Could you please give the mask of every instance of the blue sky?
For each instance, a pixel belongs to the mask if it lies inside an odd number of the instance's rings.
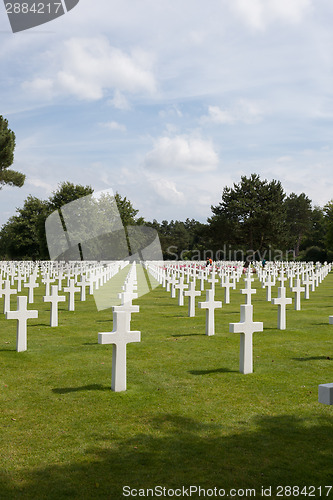
[[[0,2],[0,113],[7,118],[17,140],[14,168],[27,174],[24,188],[4,188],[0,193],[0,224],[5,223],[29,194],[46,199],[63,180],[90,186],[97,190],[111,188],[130,199],[141,215],[149,220],[194,218],[203,221],[212,214],[209,206],[219,204],[223,187],[239,181],[241,175],[259,174],[263,178],[280,180],[288,194],[305,192],[314,203],[322,206],[333,198],[333,33],[332,28],[333,6],[330,0],[174,0],[80,0],[79,4],[65,15],[47,24],[16,34],[11,32],[4,5]]]

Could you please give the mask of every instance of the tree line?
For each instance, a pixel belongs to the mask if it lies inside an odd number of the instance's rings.
[[[232,187],[223,187],[220,204],[211,207],[212,214],[204,225],[196,220],[176,221],[158,223],[155,219],[151,224],[159,232],[164,258],[193,259],[204,260],[208,257],[218,260],[297,260],[333,262],[333,199],[323,207],[312,206],[312,202],[304,192],[299,195],[292,193],[287,196],[280,181],[273,181],[262,180],[258,174],[253,174],[248,177],[242,176],[239,183],[234,183]]]
[[[204,224],[194,219],[163,221],[147,221],[138,215],[138,210],[134,208],[130,200],[116,192],[115,199],[124,226],[145,225],[156,229],[159,235],[164,259],[191,260],[203,260],[210,256],[215,260],[242,260],[249,259],[284,260],[333,261],[333,200],[327,203],[324,207],[312,206],[311,201],[304,193],[286,195],[280,182],[263,180],[255,173],[249,177],[243,176],[240,182],[230,187],[225,187],[222,192],[221,203],[211,207],[212,214]],[[91,186],[76,185],[69,182],[63,182],[46,201],[29,195],[22,207],[17,209],[15,215],[9,218],[0,231],[0,258],[14,260],[29,259],[44,260],[49,258],[45,232],[45,221],[49,215],[70,202],[93,193]]]
[[[127,198],[116,192],[115,199],[124,226],[145,225],[156,229],[159,235],[164,259],[191,260],[204,260],[208,257],[218,260],[282,260],[333,261],[333,199],[326,203],[324,207],[313,206],[311,201],[304,192],[299,195],[292,193],[287,196],[280,181],[276,180],[268,181],[254,173],[248,177],[242,176],[240,182],[223,188],[220,203],[211,207],[211,213],[205,224],[194,219],[163,221],[145,221]],[[46,201],[29,195],[22,206],[0,229],[0,258],[11,260],[31,259],[42,260],[49,259],[45,230],[45,221],[49,215],[63,206],[82,197],[93,193],[92,187],[62,182]],[[15,134],[9,129],[7,120],[0,116],[0,189],[5,184],[21,187],[25,179],[24,174],[9,169],[13,162],[15,143]]]

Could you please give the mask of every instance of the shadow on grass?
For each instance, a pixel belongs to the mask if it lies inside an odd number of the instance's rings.
[[[106,387],[99,384],[92,384],[90,385],[82,386],[74,388],[71,387],[67,388],[55,388],[51,391],[57,394],[65,394],[74,392],[98,390],[101,391],[110,391],[110,387]]]
[[[7,500],[28,499],[118,499],[123,498],[123,487],[127,485],[138,490],[162,485],[169,489],[187,487],[194,485],[207,489],[216,487],[226,489],[225,498],[231,488],[256,488],[256,497],[260,496],[261,486],[272,486],[274,499],[277,485],[297,484],[317,487],[331,484],[333,461],[332,453],[333,427],[332,417],[324,417],[315,421],[286,415],[258,417],[251,422],[251,428],[244,431],[226,434],[221,425],[214,423],[203,423],[199,420],[171,414],[165,414],[150,418],[145,428],[137,434],[128,438],[116,437],[111,430],[109,435],[93,427],[95,446],[87,449],[82,442],[82,460],[71,463],[66,457],[63,464],[50,464],[42,468],[26,469],[13,477],[7,472],[1,474],[1,497]],[[150,493],[140,496],[157,498]],[[234,498],[246,498],[242,495]]]
[[[301,361],[301,362],[305,361],[320,360],[331,360],[331,357],[329,356],[319,356],[315,357],[310,357],[292,358],[292,359],[296,361]]]
[[[192,333],[190,334],[176,334],[171,336],[174,337],[181,337],[196,336],[201,336],[205,334],[201,333]]]
[[[191,370],[188,372],[194,375],[205,375],[215,373],[238,373],[238,371],[229,369],[227,368],[218,368],[220,369],[201,370]]]

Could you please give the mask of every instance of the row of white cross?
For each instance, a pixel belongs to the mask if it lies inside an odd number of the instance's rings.
[[[165,287],[167,291],[171,291],[171,298],[176,296],[176,289],[179,289],[178,300],[178,305],[184,305],[184,296],[189,296],[188,309],[188,317],[195,317],[195,297],[201,295],[201,291],[196,291],[196,279],[200,279],[200,290],[203,290],[203,280],[210,284],[211,288],[206,291],[206,301],[198,303],[199,308],[206,309],[206,335],[210,336],[215,334],[215,309],[222,308],[222,302],[214,300],[215,292],[215,284],[220,280],[216,279],[217,274],[221,279],[221,286],[225,287],[225,303],[230,303],[230,288],[236,288],[236,283],[243,272],[242,263],[231,263],[227,266],[218,268],[214,265],[210,267],[197,266],[192,263],[186,266],[174,264],[155,266],[150,269]],[[309,286],[312,285],[313,291],[332,269],[332,265],[317,266],[316,271],[312,265],[291,266],[286,265],[286,269],[282,266],[275,266],[270,263],[267,271],[258,266],[253,268],[264,286],[267,287],[267,300],[278,306],[278,316],[277,327],[281,330],[286,330],[286,306],[292,303],[292,298],[287,297],[285,284],[288,278],[284,275],[286,270],[291,289],[295,296],[295,310],[301,310],[301,293],[305,291],[305,299],[309,299]],[[245,288],[239,291],[245,295],[245,304],[241,304],[240,323],[230,323],[229,327],[230,333],[241,333],[240,356],[240,373],[253,373],[252,333],[263,331],[263,322],[253,322],[253,307],[251,303],[251,296],[257,291],[250,286],[253,281],[251,268],[248,268],[245,280]],[[271,298],[271,290],[277,278],[280,282],[277,298]],[[329,323],[333,325],[333,315],[329,319]],[[302,276],[304,286],[302,286],[300,276]],[[184,283],[186,275],[188,285]],[[296,276],[295,287],[293,281]],[[312,280],[309,276],[313,273]]]
[[[131,318],[131,314],[139,312],[139,305],[132,305],[132,300],[138,297],[135,291],[137,288],[137,280],[136,265],[134,261],[124,283],[123,290],[120,294],[121,305],[117,306],[113,306],[113,328],[112,332],[102,332],[98,334],[98,344],[113,344],[112,359],[112,366],[111,389],[116,392],[125,391],[126,389],[127,370],[126,366],[127,362],[126,352],[128,343],[141,342],[141,331],[131,331],[130,326]]]
[[[113,344],[111,389],[117,392],[126,390],[126,347],[128,343],[141,341],[141,332],[130,330],[131,314],[139,312],[139,306],[132,304],[132,300],[137,298],[136,288],[137,284],[136,266],[135,261],[130,268],[119,296],[120,305],[113,307],[113,332],[103,332],[98,334],[98,344]],[[33,301],[33,296],[30,292],[40,285],[36,281],[38,277],[38,272],[36,268],[32,275],[27,275],[29,288],[29,296],[17,296],[17,311],[10,311],[10,296],[19,291],[11,288],[9,279],[1,280],[4,285],[0,292],[4,299],[4,312],[7,319],[17,319],[17,341],[16,348],[18,352],[27,351],[27,319],[38,318],[38,310],[28,310],[27,305]],[[42,280],[46,287],[46,294],[43,298],[44,302],[50,302],[50,327],[58,327],[58,304],[66,300],[65,296],[59,294],[59,287],[62,288],[61,279],[59,285],[50,285],[56,280],[51,278],[51,274],[47,273]],[[67,276],[68,280],[68,286],[63,288],[64,292],[68,293],[68,311],[75,311],[75,293],[81,292],[81,300],[86,300],[86,287],[90,283],[83,274],[79,282],[77,273],[75,280],[70,272]],[[105,284],[107,279],[102,279]]]
[[[50,303],[50,327],[58,327],[58,303],[66,301],[66,296],[58,294],[60,290],[68,294],[68,311],[75,311],[75,294],[80,292],[80,301],[86,301],[86,289],[88,285],[90,294],[109,279],[122,267],[117,264],[107,268],[99,266],[95,263],[91,264],[74,263],[70,265],[59,266],[59,263],[45,262],[37,265],[30,262],[8,263],[2,262],[0,266],[0,297],[3,297],[3,312],[7,319],[15,319],[17,323],[16,351],[21,352],[27,350],[27,323],[28,319],[38,318],[38,310],[28,310],[27,304],[34,303],[34,289],[39,287],[38,278],[40,270],[42,275],[42,281],[45,285],[45,294],[42,301]],[[28,296],[17,296],[17,308],[14,312],[10,310],[10,296],[22,292],[22,282],[24,287],[28,288]],[[67,286],[63,286],[62,280],[67,278]],[[10,287],[17,280],[17,289]],[[58,281],[58,285],[50,285],[56,281]]]
[[[115,271],[110,271],[110,266],[102,267],[95,263],[75,263],[65,269],[57,263],[43,263],[39,266],[28,264],[29,273],[24,271],[24,265],[20,264],[18,268],[12,265],[0,267],[0,296],[4,296],[4,309],[7,319],[17,319],[17,351],[27,350],[27,319],[38,317],[38,311],[27,310],[27,302],[33,303],[33,291],[37,286],[38,270],[42,269],[45,288],[44,302],[51,302],[50,325],[55,328],[58,324],[58,304],[66,300],[65,296],[60,296],[58,291],[62,289],[62,280],[67,278],[67,286],[62,290],[69,294],[68,309],[72,312],[75,308],[75,293],[81,292],[81,300],[85,300],[86,285],[90,287],[90,291],[104,285]],[[144,264],[148,271],[175,297],[178,289],[178,303],[181,307],[184,303],[184,296],[189,298],[188,313],[190,317],[195,316],[195,297],[201,296],[206,281],[211,288],[206,290],[206,302],[198,302],[199,308],[206,309],[206,335],[210,336],[215,334],[214,315],[215,308],[222,308],[222,301],[215,301],[215,284],[221,279],[221,284],[225,289],[225,303],[230,303],[230,288],[235,289],[243,272],[242,263],[235,262],[218,266],[206,267],[193,263],[183,266],[158,262],[148,262]],[[267,300],[278,306],[278,329],[286,329],[286,305],[291,304],[293,299],[286,297],[285,281],[289,278],[290,289],[295,295],[295,309],[300,310],[301,293],[305,292],[305,299],[309,299],[309,286],[313,290],[325,278],[332,267],[331,265],[320,266],[306,265],[282,266],[269,264],[264,271],[260,266],[253,266],[262,284],[267,288]],[[120,295],[121,305],[113,307],[113,331],[98,333],[99,344],[113,344],[111,388],[115,391],[126,391],[126,345],[131,342],[141,342],[141,332],[130,330],[131,314],[139,311],[139,306],[132,305],[132,300],[137,298],[137,284],[136,267],[135,262],[131,267]],[[263,331],[263,322],[253,322],[253,308],[250,297],[257,291],[250,286],[253,281],[250,267],[244,280],[246,287],[240,291],[245,295],[245,304],[241,305],[240,323],[230,323],[230,332],[241,334],[240,357],[240,372],[245,373],[253,373],[252,339],[253,333]],[[17,296],[17,311],[10,311],[10,295],[18,292],[24,280],[30,296]],[[277,298],[271,299],[271,290],[277,280],[280,281]],[[17,290],[11,289],[10,284],[16,280],[18,284]],[[196,279],[200,280],[200,291],[196,289]],[[328,321],[333,325],[333,315]],[[57,280],[59,285],[50,285]],[[293,281],[296,277],[296,283],[293,287]]]

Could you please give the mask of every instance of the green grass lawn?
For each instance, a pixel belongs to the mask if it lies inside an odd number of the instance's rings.
[[[0,314],[1,397],[0,499],[121,499],[124,485],[139,489],[161,486],[172,488],[195,485],[205,488],[255,488],[258,498],[262,487],[273,486],[272,498],[287,498],[288,494],[277,497],[274,488],[279,485],[318,486],[333,485],[333,407],[318,403],[318,384],[333,382],[333,325],[328,325],[328,317],[333,314],[333,272],[306,301],[302,299],[302,311],[295,311],[293,305],[287,307],[287,331],[277,331],[277,307],[265,301],[266,295],[256,277],[257,294],[252,297],[255,321],[264,321],[264,331],[253,335],[254,374],[239,374],[239,334],[229,334],[229,323],[240,320],[240,304],[245,302],[239,290],[245,286],[240,282],[236,291],[231,291],[231,303],[216,311],[215,318],[216,335],[211,337],[205,336],[205,311],[197,309],[195,318],[187,318],[187,305],[180,307],[161,286],[133,303],[140,304],[140,313],[132,316],[132,330],[140,330],[142,341],[127,346],[127,391],[119,394],[111,391],[112,346],[97,344],[98,332],[113,331],[111,310],[97,311],[93,297],[88,295],[87,302],[76,301],[76,312],[69,312],[65,303],[59,305],[59,328],[49,328],[49,304],[42,302],[43,285],[35,293],[35,303],[28,308],[39,310],[39,318],[28,322],[28,352],[16,353],[16,321],[6,319]],[[217,284],[216,299],[224,301],[224,291]],[[11,298],[12,309],[16,308],[16,297]],[[321,498],[317,489],[311,498]],[[277,297],[277,286],[272,292],[272,297]]]

